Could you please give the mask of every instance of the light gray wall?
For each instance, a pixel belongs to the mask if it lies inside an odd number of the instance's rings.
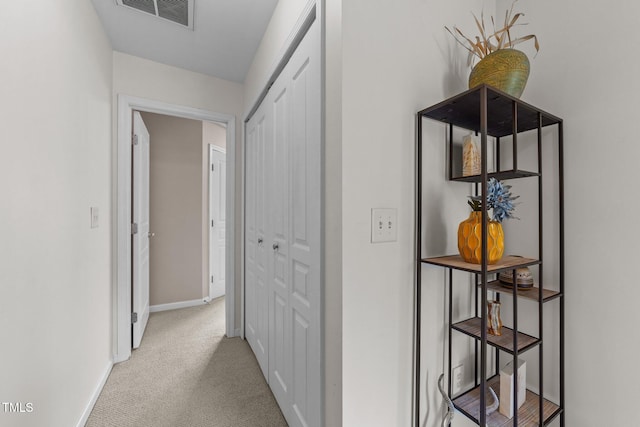
[[[323,19],[324,61],[325,106],[324,113],[325,122],[324,135],[324,211],[323,215],[324,227],[324,299],[325,309],[324,316],[325,369],[324,373],[325,401],[325,425],[338,427],[342,425],[343,402],[342,373],[342,269],[342,102],[342,0],[332,0],[321,2],[320,15]]]
[[[306,5],[307,1],[303,0],[279,0],[258,49],[255,54],[252,63],[245,79],[244,86],[245,111],[248,111],[256,103],[258,95],[262,92],[270,76],[267,72],[281,59],[278,55],[283,47],[285,41],[292,31],[297,20]]]
[[[208,149],[208,144],[212,144],[221,148],[226,149],[226,129],[224,125],[212,122],[202,122],[203,139],[203,143]]]
[[[91,3],[84,0],[63,0],[54,2],[18,2],[5,5],[0,18],[0,50],[3,56],[0,114],[2,118],[0,169],[0,192],[2,198],[0,214],[0,323],[2,330],[0,358],[0,394],[2,402],[32,402],[33,413],[9,414],[0,409],[0,424],[16,426],[77,426],[110,366],[112,330],[111,211],[111,95],[112,50]],[[90,210],[92,206],[99,207],[99,228],[90,228]]]
[[[150,113],[141,114],[150,134],[150,229],[155,235],[150,241],[150,306],[200,299],[204,297],[203,292],[202,257],[203,240],[207,240],[202,231],[202,131],[202,122],[193,120]]]
[[[457,74],[466,61],[465,53],[454,50],[444,26],[471,19],[469,11],[481,11],[483,1],[465,2],[406,0],[392,2],[355,0],[342,2],[342,352],[343,425],[406,426],[411,424],[412,400],[413,309],[415,254],[414,250],[415,132],[415,112],[466,89],[465,80]],[[466,201],[467,185],[445,181],[445,129],[441,124],[427,129],[429,152],[425,165],[424,186],[425,193],[424,220],[429,226],[429,235],[425,230],[425,249],[430,256],[457,252],[455,234],[459,222],[468,216]],[[423,271],[422,400],[421,426],[435,427],[441,424],[442,400],[437,391],[436,382],[444,364],[444,269],[424,267]],[[371,245],[371,209],[377,207],[398,208],[398,241]],[[460,415],[455,425],[466,425]]]
[[[352,1],[343,3],[342,145],[343,181],[343,284],[343,394],[344,424],[408,425],[411,406],[411,307],[413,272],[413,176],[414,112],[465,89],[466,53],[452,42],[442,27],[458,24],[466,31],[475,32],[469,12],[482,10],[482,3],[406,0],[398,2]],[[522,99],[565,118],[566,281],[567,424],[584,426],[625,425],[633,419],[638,375],[636,356],[639,350],[634,317],[640,289],[635,285],[633,220],[639,205],[634,186],[640,147],[634,139],[639,62],[628,50],[640,37],[633,29],[640,5],[620,0],[606,3],[569,1],[517,2],[530,25],[523,28],[540,36],[541,51],[532,62],[532,73]],[[424,329],[423,420],[427,426],[440,425],[442,402],[436,391],[436,379],[443,370],[444,320],[443,272],[425,266],[423,287]],[[430,254],[455,253],[456,224],[465,216],[463,194],[449,183],[442,184],[446,154],[437,147],[427,162],[425,220],[439,226],[438,244],[426,247]],[[398,207],[399,241],[394,244],[369,246],[369,209],[375,205]],[[440,125],[424,130],[436,146],[443,143],[446,135]],[[369,117],[384,117],[385,127],[371,126]],[[545,264],[545,271],[558,269],[552,255]],[[497,9],[500,15],[512,1],[500,0]],[[456,417],[455,426],[471,425],[462,417]],[[492,1],[485,5],[485,15],[496,10]],[[552,328],[557,319],[550,315],[547,326]],[[545,346],[555,347],[553,334]],[[518,223],[506,224],[517,231]],[[555,202],[545,201],[551,211]]]
[[[540,37],[541,51],[531,62],[531,76],[522,98],[562,117],[565,124],[566,352],[566,374],[567,424],[587,427],[629,425],[636,415],[639,371],[637,358],[640,348],[636,327],[637,302],[640,298],[640,290],[635,279],[637,258],[634,248],[639,234],[633,226],[640,206],[636,186],[640,148],[634,136],[637,124],[640,62],[637,56],[629,54],[629,47],[640,43],[640,35],[635,29],[640,11],[640,4],[621,0],[606,2],[568,0],[563,2],[519,2],[518,7],[530,23],[526,30]],[[499,11],[509,6],[511,2],[498,1]],[[544,202],[555,205],[553,199]]]

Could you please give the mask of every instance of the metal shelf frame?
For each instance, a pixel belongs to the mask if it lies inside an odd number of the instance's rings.
[[[475,315],[480,321],[480,335],[476,338],[475,361],[475,385],[479,390],[479,405],[478,418],[471,416],[466,410],[458,409],[481,426],[486,426],[488,421],[486,413],[487,401],[486,385],[490,377],[498,374],[500,351],[495,350],[495,373],[488,372],[487,301],[489,292],[494,292],[497,300],[501,294],[511,293],[513,310],[512,331],[518,332],[518,301],[523,291],[516,286],[498,292],[490,286],[492,279],[488,276],[500,268],[487,265],[487,222],[482,222],[482,263],[478,265],[459,263],[448,264],[441,260],[453,257],[422,258],[422,196],[423,119],[427,118],[445,123],[448,127],[448,147],[449,161],[447,178],[452,181],[475,182],[476,194],[487,194],[489,178],[506,179],[538,179],[538,260],[528,259],[526,265],[538,265],[539,277],[543,278],[543,196],[542,155],[543,149],[542,128],[554,125],[557,131],[558,166],[559,224],[559,267],[558,288],[551,299],[541,285],[536,289],[537,298],[532,298],[538,303],[538,333],[536,345],[528,345],[520,351],[518,345],[519,333],[513,333],[512,357],[515,367],[520,353],[537,347],[539,351],[539,398],[538,419],[539,425],[546,425],[559,416],[561,427],[564,427],[565,384],[564,379],[565,350],[564,341],[565,326],[564,305],[564,206],[563,153],[563,120],[487,85],[481,85],[416,113],[416,217],[415,232],[416,258],[416,268],[414,294],[414,366],[413,415],[415,427],[420,427],[421,373],[421,306],[422,268],[425,263],[448,268],[448,392],[452,397],[452,331],[455,330],[452,317],[453,293],[452,270],[466,271],[475,275]],[[559,302],[559,402],[553,416],[544,416],[544,321],[543,305],[551,300]],[[480,136],[481,174],[470,177],[453,176],[453,131],[454,127],[470,130]],[[518,165],[518,134],[527,131],[537,132],[538,171],[534,172],[519,170]],[[500,137],[511,136],[513,156],[511,170],[500,170]],[[495,137],[496,161],[495,171],[488,171],[487,163],[488,137]],[[512,425],[519,426],[517,402],[515,398]],[[487,206],[482,203],[482,218],[488,218]],[[511,270],[515,280],[515,266],[509,265],[500,270]],[[518,389],[517,378],[515,374],[513,388]],[[530,426],[530,419],[521,421]]]

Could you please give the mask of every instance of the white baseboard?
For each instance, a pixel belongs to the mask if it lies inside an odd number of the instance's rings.
[[[208,298],[203,298],[201,299],[191,300],[172,303],[162,304],[150,306],[150,313],[157,312],[171,310],[192,307],[202,305],[208,303]]]
[[[92,395],[92,396],[79,421],[77,424],[77,427],[84,427],[99,396],[111,372],[113,366],[113,362],[109,361],[106,368],[104,373]]]

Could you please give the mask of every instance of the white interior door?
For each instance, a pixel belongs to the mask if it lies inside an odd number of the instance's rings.
[[[132,348],[139,348],[149,315],[149,239],[150,235],[149,224],[149,184],[150,140],[148,131],[139,112],[133,111],[133,143],[132,170],[133,176],[132,183],[133,187],[132,216],[132,309],[133,316],[132,333]]]
[[[268,351],[269,347],[268,326],[267,256],[265,240],[266,236],[266,225],[267,179],[265,166],[268,141],[267,123],[264,105],[256,111],[247,125],[246,150],[246,197],[245,204],[246,208],[245,223],[245,335],[258,361],[264,376],[268,378]]]
[[[225,260],[226,238],[225,234],[226,226],[226,205],[225,201],[226,197],[226,154],[224,150],[211,144],[209,146],[209,202],[210,222],[209,245],[209,260],[210,282],[209,296],[211,300],[225,295]]]
[[[321,114],[320,46],[319,27],[317,22],[312,25],[254,115],[247,124],[246,168],[247,186],[245,243],[246,335],[265,373],[263,349],[268,350],[266,378],[287,421],[292,426],[322,426],[321,403],[321,294],[320,290],[321,244],[320,226],[321,204]],[[261,291],[260,280],[266,279],[266,302]],[[266,336],[260,329],[266,323],[268,327]],[[266,269],[262,268],[263,255],[266,260]],[[256,344],[263,339],[268,341],[262,345]]]

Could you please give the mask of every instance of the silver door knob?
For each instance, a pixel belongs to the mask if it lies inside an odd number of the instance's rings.
[[[148,237],[150,238],[155,236],[155,233],[149,232],[148,233]]]
[[[276,251],[280,248],[279,247],[278,243],[273,243],[272,247],[274,251]]]

